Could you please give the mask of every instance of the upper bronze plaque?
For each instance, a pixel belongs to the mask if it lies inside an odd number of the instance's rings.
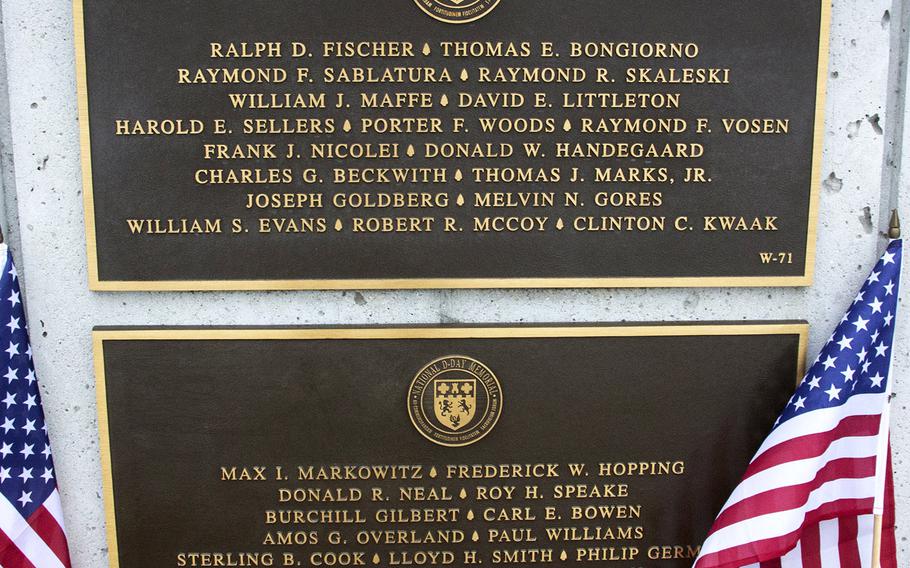
[[[177,0],[75,0],[90,284],[97,290],[282,289],[809,285],[813,271],[829,14],[822,0],[693,1],[553,0],[222,0],[212,3]]]

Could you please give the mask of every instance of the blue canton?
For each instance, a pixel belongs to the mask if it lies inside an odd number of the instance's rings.
[[[854,395],[888,392],[888,385],[901,271],[902,241],[898,239],[891,242],[835,331],[811,367],[775,425],[778,426],[793,418],[814,410],[844,405]]]
[[[0,373],[0,410],[0,492],[26,520],[41,506],[56,487],[51,451],[33,363],[18,277],[11,254],[7,251],[3,273],[0,277]]]

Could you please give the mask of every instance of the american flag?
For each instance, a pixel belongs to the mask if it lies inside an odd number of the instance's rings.
[[[34,369],[18,277],[7,245],[0,245],[0,257],[6,260],[0,278],[0,350],[0,383],[0,405],[2,409],[0,416],[0,537],[0,568],[68,568],[70,563],[60,498],[57,488],[50,445]]]
[[[902,240],[895,239],[890,244],[756,454],[742,480],[720,512],[693,568],[863,568],[872,566],[876,514],[885,517],[880,560],[882,568],[896,568],[893,523],[894,508],[888,435],[891,378],[890,374],[901,270]]]

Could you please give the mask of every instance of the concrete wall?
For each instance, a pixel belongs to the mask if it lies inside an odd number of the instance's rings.
[[[816,283],[807,289],[613,290],[580,291],[494,291],[117,294],[88,292],[87,286],[71,8],[69,0],[0,0],[2,19],[0,50],[0,82],[6,75],[5,89],[0,89],[0,159],[3,187],[0,205],[23,278],[33,344],[61,484],[75,567],[100,568],[107,565],[97,437],[90,332],[94,325],[286,325],[402,323],[612,321],[631,320],[808,319],[812,326],[810,350],[814,353],[831,331],[884,244],[880,231],[887,225],[882,213],[896,202],[898,189],[910,204],[910,175],[901,175],[899,164],[910,145],[904,138],[906,76],[901,67],[905,53],[907,14],[896,0],[834,0],[830,69]],[[900,521],[910,510],[910,391],[903,386],[910,380],[910,313],[904,309],[899,328],[905,342],[895,350],[898,379],[894,421],[894,447]],[[903,558],[910,558],[910,523],[901,523],[898,536]],[[910,209],[903,209],[910,226]]]

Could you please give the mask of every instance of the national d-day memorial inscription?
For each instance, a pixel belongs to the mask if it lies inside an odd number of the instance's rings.
[[[90,283],[101,290],[614,286],[805,285],[810,283],[814,254],[821,120],[827,52],[828,3],[817,0],[698,1],[540,0],[308,0],[304,1],[222,0],[218,2],[75,0]]]
[[[111,565],[115,568],[160,568],[166,566],[531,566],[540,564],[690,567],[715,515],[791,393],[804,361],[807,326],[801,323],[764,324],[507,327],[259,329],[100,329],[95,332],[95,356]]]

